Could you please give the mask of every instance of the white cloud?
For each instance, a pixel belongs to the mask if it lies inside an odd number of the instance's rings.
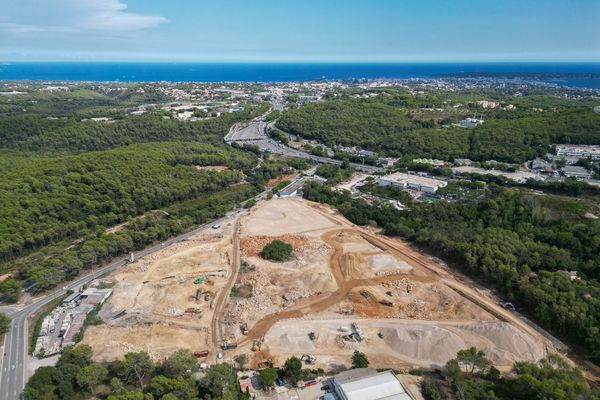
[[[0,0],[0,8],[3,15],[0,18],[0,31],[17,35],[38,35],[48,33],[71,33],[100,32],[104,31],[112,33],[137,31],[156,27],[170,21],[160,15],[146,15],[128,11],[128,6],[121,0],[50,0],[46,1],[26,0],[20,0],[18,5],[3,4],[14,0]],[[52,25],[46,22],[52,20]]]

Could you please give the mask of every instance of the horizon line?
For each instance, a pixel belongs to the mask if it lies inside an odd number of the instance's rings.
[[[554,60],[550,59],[536,60],[527,59],[515,60],[375,60],[270,60],[195,60],[187,59],[175,60],[153,59],[139,59],[135,60],[129,59],[98,60],[88,59],[83,60],[63,59],[59,59],[49,60],[45,59],[27,60],[4,60],[0,59],[0,65],[24,63],[133,63],[178,64],[424,64],[428,63],[437,64],[541,64],[545,63],[566,64],[600,64],[600,59],[596,60],[566,60],[562,59]]]

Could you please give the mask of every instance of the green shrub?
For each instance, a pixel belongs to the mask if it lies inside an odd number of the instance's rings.
[[[275,240],[265,246],[260,254],[264,258],[268,260],[274,261],[281,262],[291,259],[293,256],[293,249],[291,245],[279,240]]]

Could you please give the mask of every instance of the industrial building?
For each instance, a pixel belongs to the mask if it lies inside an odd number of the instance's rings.
[[[600,146],[596,145],[556,145],[556,155],[565,157],[588,158],[600,160]]]
[[[377,372],[377,370],[369,368],[361,368],[343,372],[335,376],[333,380],[333,387],[338,398],[342,400],[412,400],[413,398],[408,393],[396,375],[391,371]]]
[[[592,175],[591,174],[586,168],[578,166],[572,166],[568,165],[570,166],[566,166],[562,169],[562,173],[568,178],[585,179],[590,179]]]
[[[380,186],[389,186],[402,188],[406,189],[406,188],[420,191],[431,194],[436,193],[438,189],[447,186],[447,182],[437,179],[422,175],[401,173],[400,172],[381,177],[377,181]]]

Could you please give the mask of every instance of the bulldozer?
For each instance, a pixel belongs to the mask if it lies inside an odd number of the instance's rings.
[[[306,354],[303,354],[301,357],[301,361],[304,361],[309,364],[313,364],[315,363],[317,359],[315,356]]]

